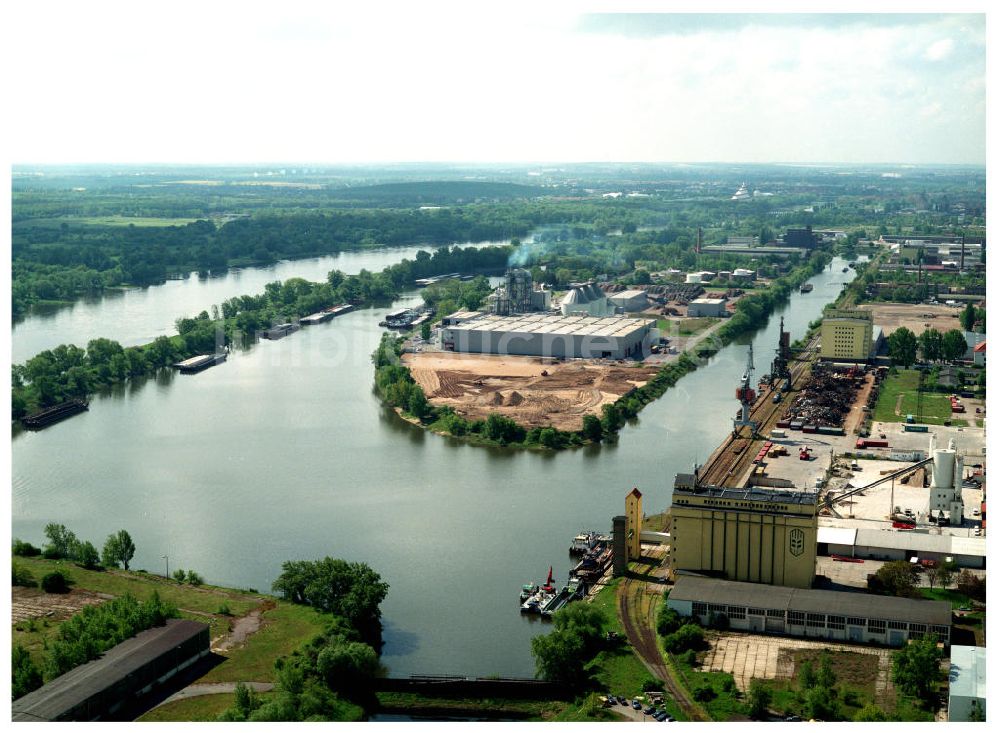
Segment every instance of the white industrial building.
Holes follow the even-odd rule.
[[[696,272],[687,273],[685,280],[686,284],[699,284],[710,281],[715,277],[715,273],[710,271],[700,271]]]
[[[601,289],[591,282],[573,288],[564,295],[560,305],[561,311],[564,316],[575,315],[587,315],[599,317],[608,315],[613,311],[607,297]]]
[[[725,304],[726,300],[722,298],[700,298],[692,300],[688,306],[687,313],[688,317],[724,317],[726,314]]]
[[[930,454],[933,458],[933,466],[929,492],[929,514],[936,517],[943,513],[947,514],[951,523],[961,524],[964,511],[962,492],[964,473],[963,456],[957,453],[954,439],[950,440],[947,449],[936,449],[936,437],[932,432],[930,440]]]
[[[621,308],[626,312],[639,312],[648,307],[648,300],[646,292],[642,290],[627,290],[610,294],[608,298],[612,305],[617,308]]]
[[[733,630],[827,639],[857,643],[874,643],[891,646],[900,646],[931,633],[947,646],[950,640],[951,604],[946,601],[921,600],[847,592],[795,588],[726,580],[692,575],[680,575],[667,599],[668,606],[683,616],[696,616],[702,624],[707,623],[709,613],[725,614]]]
[[[562,358],[604,358],[619,359],[644,355],[649,344],[650,334],[655,321],[623,316],[600,317],[573,315],[520,314],[511,316],[478,313],[458,312],[443,319],[440,331],[440,345],[442,349],[467,353],[484,353]]]
[[[817,533],[818,555],[834,555],[879,560],[908,560],[915,557],[940,561],[950,558],[961,568],[982,569],[986,566],[986,537],[967,537],[942,533],[938,535],[933,527],[930,531],[877,529],[838,527],[819,527]]]
[[[736,268],[732,274],[733,279],[740,280],[740,279],[751,280],[751,281],[756,279],[756,271],[744,268]]]
[[[968,722],[973,720],[973,704],[979,708],[978,721],[985,721],[987,688],[986,681],[986,648],[980,647],[956,645],[952,647],[950,655],[948,716],[949,722]]]

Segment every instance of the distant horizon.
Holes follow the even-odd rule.
[[[137,162],[122,161],[19,162],[11,163],[13,173],[19,168],[33,167],[38,168],[106,167],[113,166],[133,168],[146,166],[168,168],[201,167],[209,168],[216,167],[250,168],[261,167],[323,167],[344,168],[408,166],[477,167],[521,166],[526,167],[632,165],[692,167],[697,166],[729,166],[836,167],[841,168],[864,167],[929,168],[942,167],[987,168],[986,163],[947,162],[933,162],[919,163],[884,161],[839,162],[835,161],[750,161],[728,160],[708,161],[656,160],[535,160],[500,161],[478,160],[424,160],[342,161],[277,160],[269,161],[195,161],[175,162],[150,160]]]

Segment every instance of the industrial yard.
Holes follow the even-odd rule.
[[[526,427],[553,427],[563,430],[581,430],[584,414],[599,415],[603,405],[612,403],[631,390],[645,384],[657,371],[657,367],[629,366],[591,361],[566,362],[535,357],[502,356],[437,352],[406,353],[402,360],[433,405],[450,407],[469,420],[485,419],[490,413],[498,413]]]
[[[961,328],[958,319],[962,308],[941,304],[873,303],[859,305],[857,309],[872,312],[874,322],[882,327],[883,331],[887,334],[903,326],[918,335],[928,328],[937,330],[943,333],[953,329]]]

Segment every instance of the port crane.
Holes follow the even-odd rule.
[[[736,396],[741,406],[739,414],[734,420],[733,434],[738,435],[740,427],[749,426],[751,430],[751,436],[756,436],[758,429],[759,423],[750,419],[751,410],[756,398],[756,393],[752,387],[754,366],[753,361],[753,348],[750,344],[745,372],[736,391]]]

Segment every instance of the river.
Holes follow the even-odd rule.
[[[747,339],[729,346],[647,408],[621,432],[619,443],[553,454],[477,448],[428,433],[397,418],[373,395],[370,357],[383,331],[376,325],[390,307],[363,309],[231,356],[227,363],[192,376],[167,373],[94,397],[90,411],[37,433],[21,432],[12,441],[12,535],[39,544],[46,522],[61,522],[99,547],[107,534],[125,527],[137,543],[134,567],[162,573],[166,554],[171,568],[193,568],[212,583],[268,590],[284,560],[338,557],[370,563],[391,586],[383,608],[386,641],[383,660],[393,673],[533,676],[530,639],[549,625],[518,614],[517,593],[521,583],[543,579],[551,564],[560,583],[571,566],[566,548],[580,529],[610,530],[611,515],[623,513],[625,492],[639,487],[647,514],[666,509],[674,474],[706,458],[728,431],[737,406],[732,394],[745,365]],[[766,371],[776,345],[779,314],[796,339],[853,274],[839,261],[811,280],[816,288],[809,294],[796,294],[753,338],[759,374]],[[161,286],[190,313],[208,304],[194,301],[204,282],[189,280]],[[145,320],[162,294],[153,287],[137,293],[130,309]],[[364,253],[371,270],[396,261],[399,253]],[[98,331],[139,333],[109,321]],[[252,274],[258,284],[282,275],[272,271]],[[411,290],[394,307],[420,300]]]
[[[325,281],[330,270],[338,269],[347,274],[358,274],[363,268],[374,273],[403,259],[414,259],[419,250],[433,251],[435,246],[421,245],[352,251],[305,259],[281,261],[266,267],[231,269],[214,276],[201,277],[194,273],[183,279],[169,280],[159,285],[107,291],[103,294],[81,299],[68,306],[36,306],[28,316],[14,323],[12,331],[12,363],[19,364],[44,350],[63,344],[75,344],[84,348],[90,339],[100,337],[113,339],[125,346],[145,344],[162,335],[174,335],[176,318],[194,316],[234,296],[262,293],[267,283],[297,277],[312,281]],[[465,243],[457,246],[509,245],[508,241]]]

